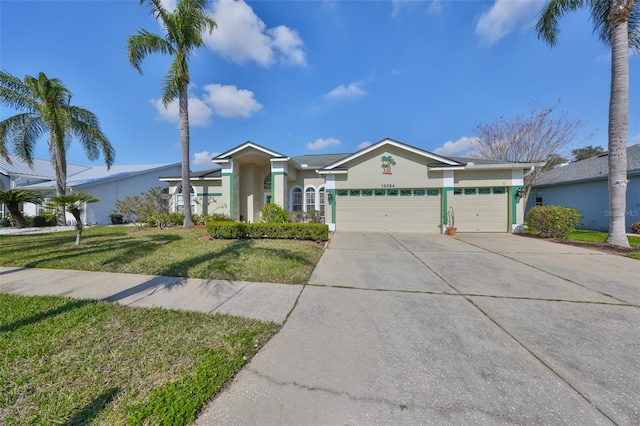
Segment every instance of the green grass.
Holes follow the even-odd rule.
[[[569,235],[569,239],[572,240],[589,242],[600,243],[604,243],[607,237],[607,233],[598,231],[582,230],[575,230]],[[631,247],[640,249],[640,236],[629,236],[628,240]],[[634,251],[636,252],[629,253],[628,257],[640,260],[640,251]]]
[[[125,307],[113,303],[53,297],[27,297],[0,293],[0,425],[94,424],[101,425],[139,424],[184,424],[194,421],[198,412],[228,381],[279,329],[277,324],[219,314],[211,315],[199,313]]]
[[[85,230],[82,239],[83,248],[72,248],[75,241],[75,231],[25,235],[7,236],[0,238],[0,266],[32,267],[162,275],[194,278],[286,283],[298,284],[307,282],[322,252],[321,246],[307,242],[290,240],[226,240],[198,241],[199,237],[206,235],[206,231],[201,229],[136,231],[133,227],[104,227],[96,226]]]

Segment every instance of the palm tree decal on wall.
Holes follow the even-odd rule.
[[[382,164],[381,166],[383,170],[382,174],[392,174],[391,167],[396,165],[396,163],[394,159],[390,156],[382,156],[381,160]]]

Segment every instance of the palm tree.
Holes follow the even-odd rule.
[[[66,152],[74,136],[79,140],[89,160],[97,160],[101,151],[108,169],[113,163],[116,152],[100,128],[99,121],[93,113],[83,108],[70,105],[72,94],[59,79],[49,79],[42,71],[38,77],[25,76],[23,80],[5,72],[0,72],[0,102],[14,109],[22,112],[0,122],[0,154],[10,163],[6,143],[10,143],[18,157],[32,165],[35,145],[39,138],[47,132],[51,159],[56,175],[56,195],[60,196],[66,194],[66,179],[67,173]]]
[[[550,0],[542,11],[536,26],[537,35],[552,46],[556,45],[559,31],[558,22],[565,13],[585,7],[589,7],[594,27],[594,31],[603,42],[611,47],[611,60],[612,64],[608,135],[608,161],[609,171],[608,175],[609,197],[609,231],[606,243],[624,246],[629,246],[626,234],[626,200],[627,166],[626,146],[628,134],[629,110],[628,104],[629,92],[629,48],[640,50],[640,3],[635,0]]]
[[[46,207],[47,209],[56,210],[61,208],[72,214],[76,222],[75,224],[76,234],[76,240],[75,245],[79,247],[83,229],[83,225],[81,215],[83,207],[88,203],[95,203],[100,201],[91,194],[78,192],[68,194],[54,197],[52,197]]]
[[[29,203],[39,204],[42,199],[41,195],[39,192],[28,190],[0,190],[0,204],[5,204],[10,212],[13,223],[16,228],[23,228],[27,226],[27,223],[22,212],[20,210],[20,204]]]
[[[164,80],[162,102],[166,108],[175,98],[179,98],[179,114],[180,136],[182,163],[182,188],[190,188],[188,96],[187,90],[190,79],[188,63],[190,51],[203,44],[202,34],[207,30],[210,34],[217,25],[204,11],[207,0],[179,0],[176,8],[172,13],[163,7],[161,0],[140,0],[140,4],[150,5],[153,16],[162,23],[166,32],[165,38],[141,29],[137,34],[128,38],[127,49],[130,64],[141,74],[140,64],[147,54],[156,52],[172,55],[174,59]],[[193,227],[192,213],[190,201],[191,195],[187,190],[183,193],[184,207],[184,228]]]

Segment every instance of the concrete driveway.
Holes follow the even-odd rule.
[[[640,262],[570,246],[504,234],[460,234],[455,237],[430,235],[337,233],[333,238],[284,327],[197,420],[199,425],[235,424],[640,424]]]

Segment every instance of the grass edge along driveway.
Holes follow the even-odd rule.
[[[289,240],[222,240],[200,241],[199,238],[206,235],[205,229],[139,230],[131,227],[120,226],[109,227],[97,226],[87,229],[83,234],[83,246],[74,249],[75,231],[39,234],[4,236],[0,239],[0,266],[51,268],[139,274],[222,280],[302,284],[307,282],[322,253],[322,246],[312,242]]]
[[[199,313],[125,307],[113,303],[52,297],[28,297],[0,294],[0,424],[183,424],[193,421],[200,410],[279,329],[277,324],[219,314],[211,315]],[[282,240],[261,240],[199,241],[207,233],[203,229],[138,231],[130,227],[96,227],[85,230],[81,248],[74,248],[75,232],[5,236],[0,239],[0,266],[55,268],[213,279],[291,283],[306,283],[322,253],[322,247],[314,243]]]
[[[163,424],[180,425],[194,421],[199,411],[280,328],[278,324],[227,315],[126,307],[110,302],[83,300],[49,296],[23,296],[0,293],[0,423],[5,425],[42,424],[97,424],[102,425],[139,424]]]

